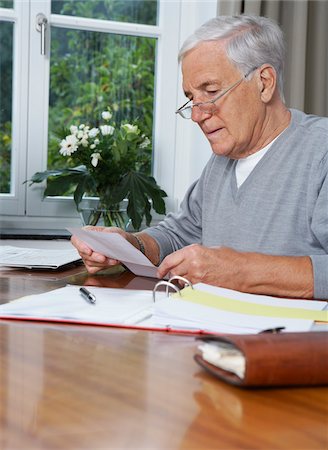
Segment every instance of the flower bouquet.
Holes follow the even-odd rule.
[[[98,126],[92,127],[86,124],[71,125],[69,130],[64,130],[64,138],[60,140],[59,153],[68,160],[69,164],[75,167],[50,170],[35,173],[30,180],[30,184],[48,181],[43,196],[57,196],[72,193],[78,212],[84,195],[99,197],[98,205],[89,224],[96,225],[99,219],[103,218],[105,226],[123,226],[120,203],[127,198],[127,205],[126,212],[135,230],[139,230],[144,217],[148,227],[152,221],[151,206],[158,214],[165,214],[165,204],[163,199],[167,195],[157,184],[154,178],[149,174],[151,158],[151,143],[149,138],[143,134],[137,122],[129,123],[125,122],[115,123],[111,107],[102,112],[102,123]]]

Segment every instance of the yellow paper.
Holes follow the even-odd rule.
[[[315,321],[328,322],[328,311],[318,311],[299,308],[276,306],[241,301],[213,294],[189,287],[187,287],[180,291],[181,295],[177,294],[171,295],[176,299],[182,299],[194,303],[231,312],[243,314],[260,316],[295,319],[303,319]]]

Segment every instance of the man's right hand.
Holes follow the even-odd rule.
[[[99,253],[95,252],[84,242],[80,239],[73,235],[71,238],[72,245],[76,248],[80,255],[86,267],[87,271],[91,274],[93,274],[112,266],[120,264],[120,261],[108,257]],[[90,226],[85,227],[85,229],[99,231],[107,233],[117,233],[121,235],[133,245],[136,246],[135,240],[131,234],[126,232],[119,228],[115,227],[108,227]]]

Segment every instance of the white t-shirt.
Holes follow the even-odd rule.
[[[252,171],[261,159],[267,152],[271,147],[275,141],[280,135],[280,133],[276,138],[263,148],[255,153],[247,157],[238,160],[236,166],[235,171],[238,189],[242,185]]]

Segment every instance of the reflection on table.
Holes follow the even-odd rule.
[[[327,427],[328,413],[328,388],[310,388],[258,390],[244,390],[224,384],[202,371],[192,358],[198,342],[191,336],[175,336],[167,333],[127,330],[87,326],[29,323],[0,320],[0,448],[7,449],[230,449],[326,449],[328,445]],[[0,274],[1,303],[20,296],[45,291],[69,284],[151,289],[157,280],[139,278],[122,269],[110,270],[95,276],[89,276],[81,266],[53,280],[50,273],[32,274],[27,272]]]

